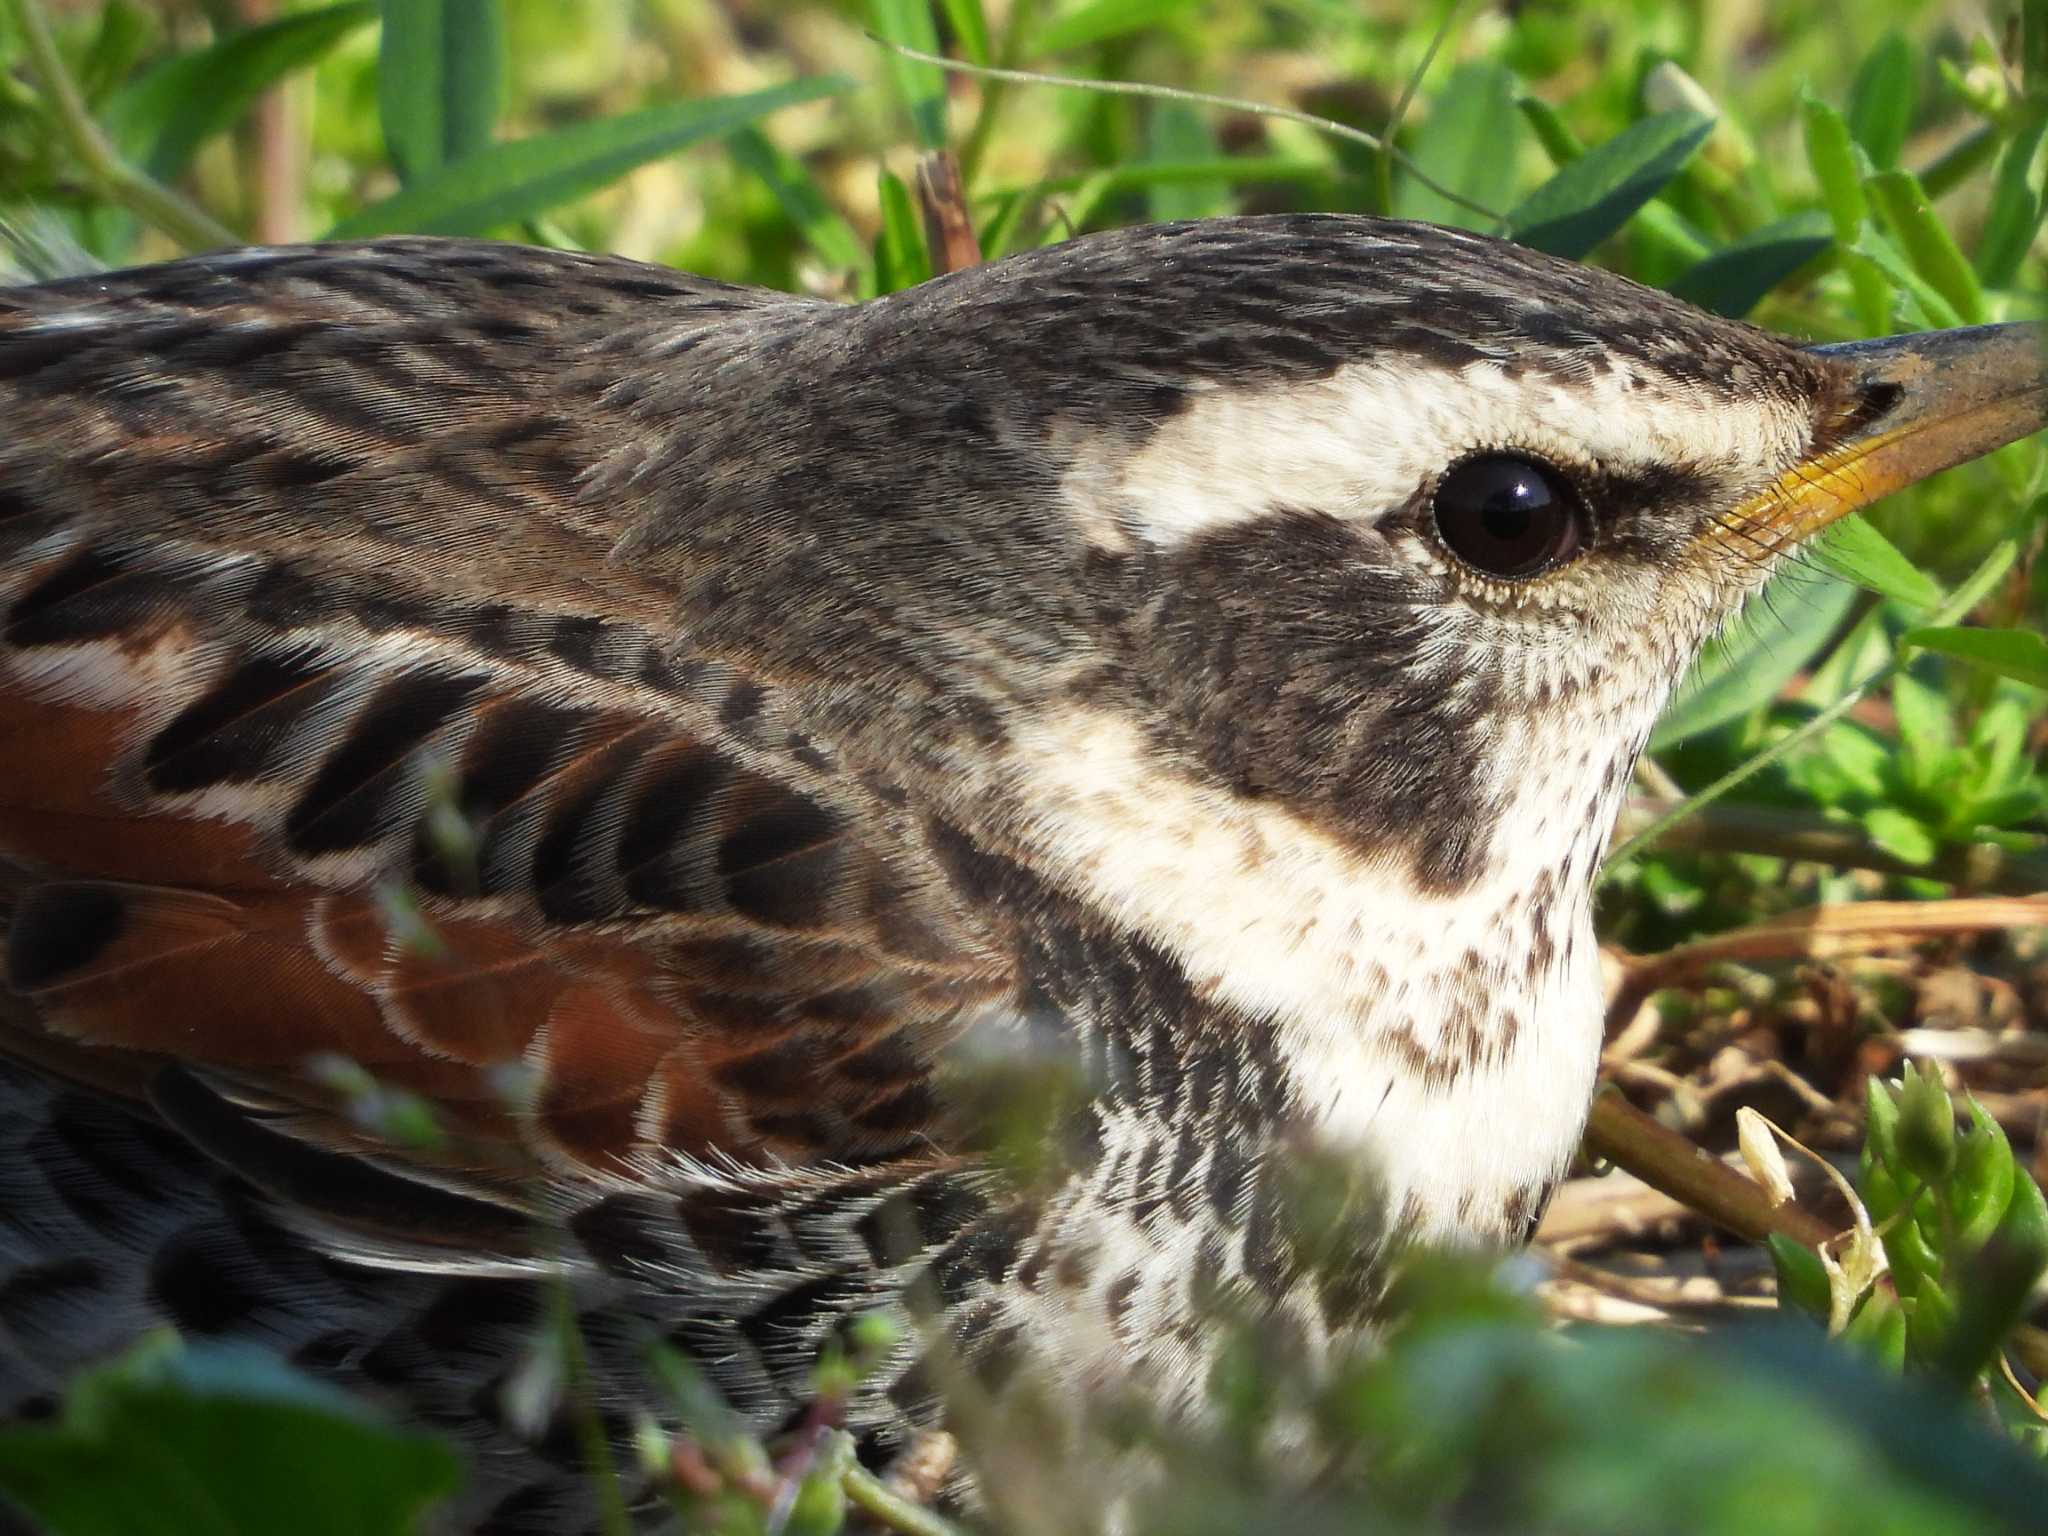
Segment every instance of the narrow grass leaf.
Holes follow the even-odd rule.
[[[1910,170],[1892,170],[1878,173],[1867,181],[1868,192],[1916,271],[1933,288],[1939,292],[1965,324],[1981,324],[1985,314],[1983,290],[1976,273],[1943,222],[1934,213],[1926,193]]]
[[[1556,107],[1538,97],[1526,95],[1517,98],[1517,109],[1536,135],[1538,141],[1555,166],[1560,168],[1583,156],[1586,149]]]
[[[1217,144],[1204,115],[1185,102],[1164,101],[1153,104],[1147,123],[1147,160],[1151,163],[1184,163],[1218,159]],[[1151,219],[1165,221],[1208,217],[1230,212],[1231,201],[1228,180],[1160,179],[1147,190],[1147,210]]]
[[[1866,228],[1847,256],[1863,264],[1862,270],[1904,292],[1926,327],[1937,329],[1959,326],[1965,323],[1954,306],[1914,268],[1911,262],[1876,227]]]
[[[2035,239],[2048,206],[2036,184],[2035,171],[2044,137],[2048,135],[2048,110],[2036,109],[2025,118],[2001,157],[1975,260],[1977,271],[1984,285],[1995,288],[2009,285]]]
[[[1440,184],[1487,208],[1506,207],[1515,190],[1518,125],[1511,72],[1497,62],[1476,61],[1460,65],[1434,100],[1410,151],[1411,164]],[[1397,176],[1392,209],[1394,216],[1488,230],[1493,223],[1424,185],[1405,170]]]
[[[919,217],[906,184],[898,177],[884,170],[879,179],[880,226],[875,253],[877,291],[885,294],[907,288],[927,280],[932,274]]]
[[[1890,32],[1867,56],[1850,87],[1846,116],[1849,129],[1876,169],[1887,170],[1897,167],[1916,105],[1915,65],[1912,50],[1900,33]]]
[[[915,141],[921,150],[937,150],[946,147],[946,89],[943,71],[937,65],[906,57],[892,49],[887,53],[890,71],[910,118]],[[869,0],[868,11],[873,32],[887,42],[928,54],[938,54],[941,46],[928,0]]]
[[[1578,259],[1621,227],[1673,179],[1713,130],[1713,118],[1680,110],[1643,119],[1559,170],[1508,215],[1509,232],[1519,243],[1556,255]]]
[[[1855,244],[1869,211],[1863,185],[1868,170],[1845,117],[1829,104],[1807,94],[1801,101],[1802,126],[1809,166],[1820,189],[1838,241],[1846,246]]]
[[[1034,57],[1078,50],[1161,25],[1192,10],[1194,0],[1094,0],[1049,19],[1030,39],[1030,49]]]
[[[492,146],[422,178],[391,197],[366,208],[335,226],[329,238],[355,238],[394,232],[473,234],[537,214],[599,189],[634,168],[709,137],[720,136],[782,108],[846,91],[851,84],[841,76],[809,78],[747,94],[668,104]]]
[[[991,62],[992,52],[987,24],[980,0],[941,0],[946,18],[968,59],[975,64],[986,66]]]
[[[1914,629],[1902,636],[1902,643],[1949,656],[2036,687],[2048,688],[2048,639],[2031,631],[1954,626]]]
[[[78,89],[86,102],[96,102],[111,90],[115,83],[127,77],[151,47],[156,29],[142,7],[133,0],[109,0],[100,9],[93,38],[75,64]]]
[[[505,36],[498,0],[383,0],[378,73],[379,112],[388,156],[405,184],[411,183],[486,147],[491,141],[504,92]]]
[[[1768,704],[1830,642],[1855,602],[1856,590],[1850,583],[1794,566],[1781,573],[1726,631],[1707,645],[1674,696],[1649,743],[1653,752],[1747,716]]]
[[[2023,0],[2020,13],[2021,33],[2020,59],[2024,89],[2034,100],[2048,100],[2048,0]]]
[[[373,21],[377,13],[374,0],[353,0],[228,33],[209,46],[169,57],[114,93],[102,106],[102,121],[121,148],[155,179],[172,180],[183,174],[196,150],[209,138],[239,122],[257,98],[283,78],[320,60],[348,35]]]
[[[1161,186],[1222,182],[1230,184],[1311,184],[1331,178],[1332,166],[1325,160],[1284,156],[1218,156],[1190,161],[1146,161],[1122,163],[1105,170],[1047,178],[1041,181],[991,189],[984,195],[993,199],[1069,194],[1085,187],[1106,186],[1113,191],[1143,190]],[[1067,223],[1078,222],[1069,208]],[[984,250],[1001,249],[985,243]]]
[[[1743,318],[1776,287],[1827,253],[1833,243],[1831,220],[1819,209],[1808,209],[1759,229],[1703,259],[1687,270],[1670,286],[1673,293],[1712,312],[1733,318]]]
[[[784,212],[822,261],[834,268],[864,272],[870,267],[870,258],[855,230],[830,204],[800,160],[777,147],[757,127],[748,126],[728,136],[726,144],[736,163],[765,182]]]
[[[1941,586],[1910,561],[1861,514],[1853,514],[1838,521],[1807,547],[1813,558],[1829,571],[1878,595],[1921,609],[1937,606],[1945,596]]]

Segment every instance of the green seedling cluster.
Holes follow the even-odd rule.
[[[1794,1306],[1836,1323],[1845,1337],[1893,1369],[1913,1368],[1992,1399],[2022,1439],[2048,1454],[2042,1413],[2007,1352],[2048,1268],[2048,1203],[2030,1173],[2018,1164],[2005,1132],[1974,1097],[1965,1097],[1960,1129],[1955,1105],[1934,1069],[1909,1066],[1897,1083],[1869,1082],[1867,1130],[1855,1184],[1863,1209],[1838,1262],[1779,1235],[1770,1242],[1784,1300]],[[1881,1247],[1855,1256],[1858,1245],[1872,1240]]]

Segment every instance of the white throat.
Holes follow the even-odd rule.
[[[1386,1183],[1390,1209],[1408,1233],[1423,1238],[1489,1240],[1516,1236],[1532,1191],[1560,1174],[1577,1141],[1596,1066],[1601,1017],[1597,953],[1590,924],[1590,883],[1619,789],[1608,763],[1557,761],[1528,775],[1529,791],[1506,818],[1489,871],[1477,886],[1448,897],[1421,890],[1398,854],[1374,860],[1276,806],[1243,800],[1162,768],[1129,722],[1111,713],[1073,708],[1020,729],[1015,747],[1030,818],[1019,833],[1043,855],[1040,868],[1174,957],[1199,992],[1274,1021],[1292,1111],[1317,1133],[1364,1153]]]

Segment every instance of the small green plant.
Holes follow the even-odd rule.
[[[1954,1104],[1936,1072],[1908,1065],[1897,1083],[1869,1080],[1867,1136],[1859,1158],[1856,1222],[1839,1258],[1774,1234],[1770,1244],[1784,1302],[1829,1321],[1830,1327],[1894,1370],[1911,1368],[1988,1398],[2022,1440],[2048,1456],[2048,1419],[2014,1371],[2006,1353],[2048,1267],[2048,1203],[2030,1174],[2018,1164],[2004,1130],[1974,1097],[1966,1096],[1960,1131]]]

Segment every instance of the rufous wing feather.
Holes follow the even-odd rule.
[[[585,361],[577,327],[618,328],[650,300],[705,324],[774,300],[684,278],[651,295],[645,268],[483,246],[401,246],[245,255],[0,298],[0,911],[7,921],[8,1034],[37,1030],[64,1051],[179,1064],[302,1140],[352,1146],[358,1133],[304,1071],[309,1059],[338,1054],[441,1107],[458,1136],[539,1168],[630,1177],[671,1153],[721,1166],[860,1162],[903,1157],[934,1131],[934,1055],[972,1016],[1015,991],[1010,959],[962,913],[917,821],[807,731],[800,697],[691,648],[659,583],[610,557],[623,518],[578,498],[583,473],[627,432],[593,395],[562,405]],[[527,290],[555,284],[565,300],[537,315]]]

